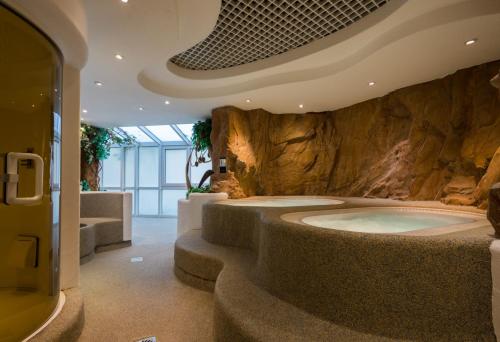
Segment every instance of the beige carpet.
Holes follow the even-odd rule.
[[[81,286],[84,298],[86,321],[80,341],[135,341],[146,336],[156,336],[158,342],[173,341],[212,341],[212,325],[213,295],[190,287],[179,282],[173,272],[173,248],[175,240],[176,219],[156,219],[136,218],[133,224],[134,233],[132,246],[121,249],[100,253],[91,261],[81,267]],[[131,257],[143,257],[143,262],[131,263]]]

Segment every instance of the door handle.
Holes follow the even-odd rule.
[[[43,180],[44,164],[43,160],[39,155],[31,153],[21,153],[11,152],[7,154],[7,160],[6,167],[7,165],[6,190],[6,203],[14,205],[22,205],[37,204],[41,202],[43,195]],[[33,160],[35,171],[35,194],[31,197],[17,197],[19,179],[18,168],[18,160]]]

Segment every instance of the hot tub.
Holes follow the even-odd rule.
[[[396,201],[392,200],[330,197],[335,200],[344,200],[345,204],[314,207],[264,207],[261,201],[257,206],[225,205],[214,202],[204,205],[201,238],[213,244],[240,248],[254,259],[254,265],[246,265],[239,269],[232,264],[218,277],[223,279],[234,270],[239,273],[249,272],[249,279],[275,297],[323,320],[370,334],[399,340],[434,341],[494,341],[494,335],[491,317],[492,308],[491,257],[489,247],[493,239],[491,226],[482,211],[466,208],[450,207],[437,202]],[[244,204],[248,199],[233,202]],[[353,226],[341,225],[349,221]]]
[[[309,196],[257,196],[253,197],[250,197],[243,199],[219,201],[218,204],[222,204],[234,206],[257,207],[296,207],[315,206],[338,205],[344,203],[344,201],[339,200],[327,197]]]
[[[481,214],[449,210],[429,208],[401,207],[368,207],[364,208],[357,208],[307,212],[283,214],[281,218],[286,221],[322,228],[362,233],[387,234],[394,234],[422,236],[438,235],[481,227],[488,224],[485,216]]]

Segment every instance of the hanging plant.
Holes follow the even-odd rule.
[[[109,157],[112,144],[113,145],[131,145],[136,142],[135,138],[125,133],[123,137],[115,133],[113,130],[94,126],[82,123],[80,128],[81,134],[80,142],[81,152],[81,182],[85,185],[81,187],[84,189],[97,190],[99,189],[99,175],[102,166],[101,162]]]
[[[192,141],[195,152],[196,150],[200,155],[207,151],[211,147],[211,143],[210,136],[212,128],[212,124],[211,119],[207,119],[204,121],[199,121],[194,124],[192,128]]]
[[[212,170],[207,170],[196,188],[192,186],[189,177],[189,166],[196,167],[203,163],[207,163],[211,162],[210,155],[212,146],[210,138],[212,127],[213,126],[210,118],[203,121],[199,121],[194,124],[192,128],[192,135],[191,139],[193,147],[187,161],[185,173],[186,179],[186,183],[188,190],[188,194],[192,192],[209,192],[211,187],[207,186],[203,187],[203,183],[214,173]]]

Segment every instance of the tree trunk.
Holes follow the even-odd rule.
[[[189,155],[186,163],[185,172],[185,177],[187,190],[190,191],[192,187],[189,176],[189,171],[192,155],[194,150],[191,150],[190,154]]]
[[[100,161],[95,161],[92,163],[88,163],[82,156],[81,161],[81,173],[80,177],[81,181],[86,180],[89,186],[92,191],[98,191],[99,189],[100,180],[99,176],[100,170]]]

